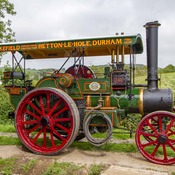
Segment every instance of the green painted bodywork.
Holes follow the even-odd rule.
[[[26,93],[26,89],[21,87],[17,87],[21,90],[19,90],[19,94],[14,94],[10,92],[10,87],[8,87],[10,86],[6,87],[7,92],[10,94],[10,101],[12,105],[13,108],[16,109],[18,105],[18,104],[22,98]]]

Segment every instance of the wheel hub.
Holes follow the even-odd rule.
[[[47,117],[43,117],[40,122],[41,122],[41,125],[44,126],[48,126],[49,124],[49,119]]]
[[[158,142],[162,144],[166,143],[168,139],[165,135],[160,135],[158,138]]]

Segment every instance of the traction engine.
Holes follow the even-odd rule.
[[[49,41],[37,42],[0,44],[0,52],[5,52],[10,51],[12,54],[12,71],[4,72],[4,78],[11,80],[11,86],[5,86],[10,95],[11,101],[14,107],[14,113],[16,131],[23,145],[33,153],[45,155],[54,155],[59,153],[70,145],[76,140],[79,140],[85,137],[88,141],[94,145],[99,146],[109,141],[113,132],[113,128],[117,128],[130,114],[141,114],[141,120],[138,125],[135,135],[136,145],[143,156],[147,159],[155,163],[162,164],[171,164],[175,163],[175,115],[173,112],[173,94],[171,89],[158,89],[158,30],[159,24],[156,20],[155,22],[150,22],[145,25],[147,36],[147,84],[135,84],[135,76],[134,72],[135,68],[135,55],[143,52],[142,40],[140,35],[120,36],[64,41]],[[64,64],[50,76],[44,77],[33,87],[30,80],[26,80],[25,71],[25,62],[30,59],[48,58],[61,58],[66,56],[68,57]],[[84,58],[88,56],[106,56],[111,55],[111,65],[105,67],[103,77],[98,77],[91,69],[84,65]],[[63,73],[62,70],[69,59],[73,59],[75,63]],[[125,55],[130,59],[129,71],[125,70]],[[19,59],[15,56],[18,51],[23,56]],[[20,80],[24,84],[20,85],[16,85],[16,79]],[[20,66],[24,61],[24,67]]]

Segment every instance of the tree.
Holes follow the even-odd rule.
[[[11,20],[7,19],[6,20],[6,15],[12,15],[12,16],[16,14],[16,12],[14,10],[14,4],[9,2],[8,0],[0,0],[0,43],[5,42],[9,42],[14,41],[14,39],[15,33],[12,31],[11,26]]]

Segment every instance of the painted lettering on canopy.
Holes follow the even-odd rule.
[[[98,46],[113,45],[122,45],[122,39],[104,39],[100,40],[94,40],[78,41],[72,41],[64,42],[48,43],[44,43],[38,44],[38,49],[52,49],[63,48],[80,47]]]
[[[122,45],[124,43],[122,39],[120,38],[116,38],[114,39],[97,39],[87,40],[81,41],[83,40],[75,41],[66,41],[50,42],[31,44],[26,44],[8,45],[0,46],[0,52],[13,51],[24,51],[31,50],[53,49],[65,48],[80,47],[100,46],[115,45]]]

